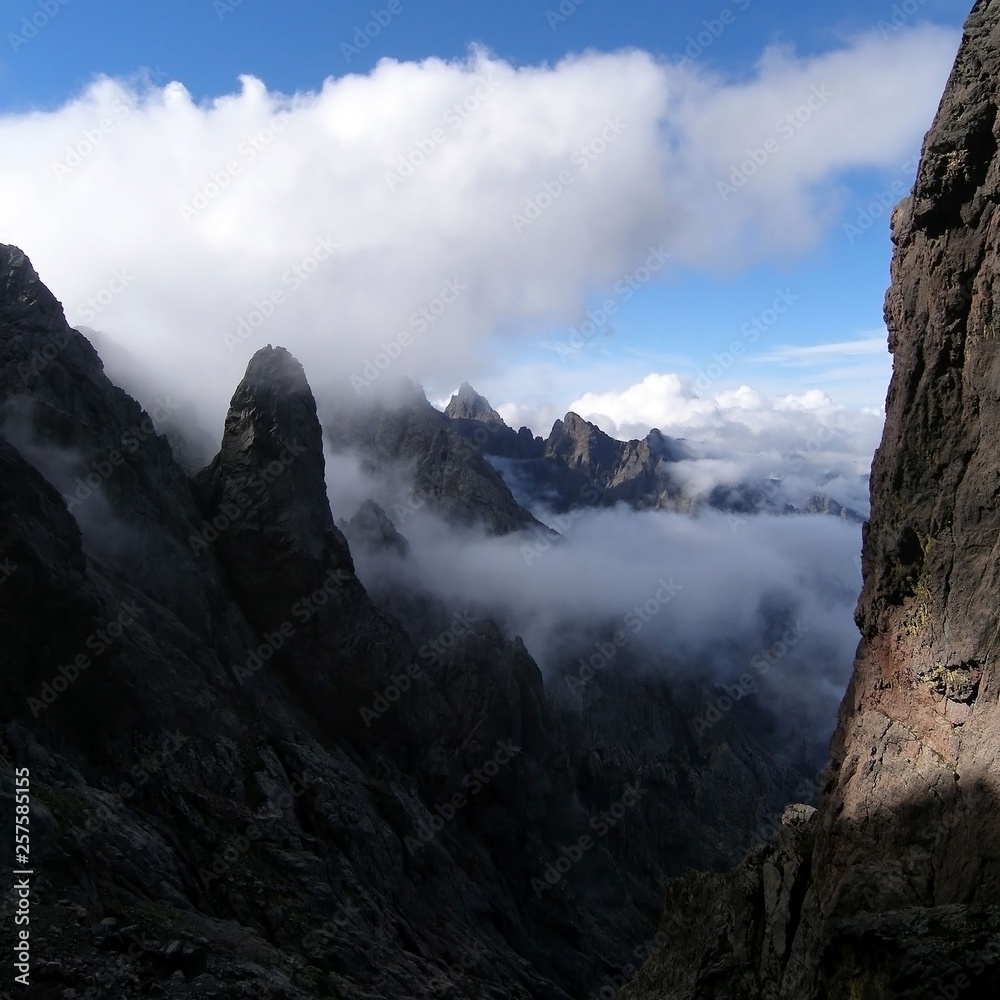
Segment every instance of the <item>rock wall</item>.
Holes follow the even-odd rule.
[[[1000,178],[1000,1],[980,0],[969,16],[954,70],[923,149],[913,192],[894,212],[892,281],[885,310],[894,364],[884,433],[872,472],[872,515],[864,540],[864,586],[856,614],[862,635],[851,682],[842,704],[818,812],[803,823],[791,821],[774,845],[753,855],[731,876],[688,876],[669,888],[670,908],[710,926],[695,943],[657,954],[622,996],[628,998],[987,997],[1000,992],[1000,602],[1000,316],[997,309]]]

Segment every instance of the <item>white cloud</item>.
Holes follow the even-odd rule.
[[[173,387],[185,385],[214,428],[250,354],[268,342],[283,344],[300,357],[314,383],[357,372],[383,354],[401,374],[455,383],[483,362],[489,345],[582,318],[586,292],[612,284],[660,245],[680,263],[726,268],[801,249],[815,239],[834,202],[839,171],[866,166],[897,166],[927,127],[956,47],[955,33],[927,26],[857,39],[840,51],[802,58],[782,49],[767,52],[754,79],[734,82],[657,61],[644,52],[590,53],[549,66],[517,68],[479,51],[461,63],[383,61],[368,75],[328,79],[319,92],[282,95],[245,76],[239,92],[199,105],[179,83],[145,89],[103,78],[58,110],[0,118],[0,239],[21,245],[65,305],[71,322],[100,328]],[[769,136],[778,149],[742,188],[723,202],[716,183]],[[831,96],[787,137],[779,121],[802,105],[816,87]],[[708,419],[715,404],[688,397],[675,388],[665,394],[690,420]],[[658,413],[653,384],[637,395],[638,421]],[[231,353],[222,340],[240,329],[250,331]],[[515,220],[550,201],[527,227]]]
[[[432,593],[448,607],[491,616],[509,633],[520,635],[547,675],[550,690],[566,695],[563,676],[577,677],[577,659],[592,655],[597,641],[618,630],[629,636],[628,652],[648,668],[729,681],[746,671],[753,655],[775,642],[774,628],[798,623],[809,639],[775,671],[764,697],[772,710],[793,712],[802,731],[814,727],[825,736],[846,682],[858,636],[851,617],[860,581],[858,526],[827,517],[733,518],[708,510],[698,517],[662,512],[636,512],[623,509],[577,511],[562,522],[563,538],[557,545],[532,533],[501,537],[444,524],[426,508],[416,510],[400,501],[399,486],[371,479],[352,456],[329,456],[327,479],[334,513],[349,517],[364,497],[377,498],[412,545],[408,559],[356,547],[355,558],[362,581],[377,595],[390,579],[404,594]]]
[[[835,360],[876,357],[884,359],[887,355],[887,341],[884,335],[856,340],[804,346],[782,346],[765,353],[749,358],[750,363],[761,364],[776,364],[801,367],[819,365],[827,365]]]

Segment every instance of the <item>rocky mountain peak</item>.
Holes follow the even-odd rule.
[[[657,428],[652,428],[642,442],[645,446],[650,456],[663,461],[678,461],[691,457],[689,452],[681,440],[669,437]]]
[[[582,471],[593,479],[603,474],[613,475],[621,461],[624,450],[624,444],[612,438],[595,425],[573,412],[568,412],[563,419],[555,422],[545,445],[545,454],[565,461],[570,469]]]
[[[487,425],[497,427],[503,427],[507,426],[500,415],[492,407],[486,398],[481,395],[467,382],[463,382],[458,391],[451,398],[444,412],[446,416],[452,419],[464,419],[475,420]]]
[[[268,345],[256,352],[249,364],[240,388],[251,386],[267,389],[277,393],[311,394],[303,367],[286,348]]]
[[[16,246],[0,244],[0,323],[3,327],[0,343],[0,381],[5,383],[3,395],[11,395],[29,388],[35,395],[51,393],[55,400],[68,389],[63,379],[67,371],[100,378],[103,372],[103,363],[86,338],[68,326],[61,304],[41,280],[27,256]]]
[[[56,299],[40,280],[38,275],[27,256],[16,246],[0,244],[0,301],[3,305],[5,312],[39,303],[58,305]]]
[[[367,499],[362,503],[357,512],[349,521],[337,522],[356,551],[359,546],[374,552],[390,552],[402,557],[408,555],[410,547],[407,539],[399,532],[394,523],[382,506],[372,499]]]
[[[292,446],[318,453],[322,459],[322,433],[317,414],[316,403],[301,365],[285,348],[268,346],[257,352],[250,361],[245,375],[234,394],[226,420],[223,447],[243,451]],[[270,458],[264,454],[256,454],[255,458]]]
[[[224,563],[231,569],[234,585],[251,607],[250,620],[268,620],[275,589],[301,594],[318,585],[327,569],[339,568],[354,572],[346,541],[334,524],[326,492],[323,438],[315,401],[301,365],[287,350],[268,345],[255,354],[231,401],[219,454],[195,481],[210,523],[222,518],[226,523],[215,542]]]

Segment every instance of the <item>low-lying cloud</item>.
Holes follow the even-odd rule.
[[[408,557],[353,547],[360,579],[377,595],[396,588],[407,594],[432,594],[447,607],[494,617],[508,633],[520,635],[556,690],[571,694],[577,665],[617,630],[627,637],[630,657],[649,668],[725,683],[750,670],[753,657],[769,651],[788,629],[798,629],[795,647],[777,657],[761,684],[780,708],[796,716],[795,730],[829,732],[849,674],[858,637],[852,615],[860,584],[860,526],[822,515],[736,517],[712,511],[696,516],[625,509],[579,510],[552,521],[563,533],[556,541],[534,532],[502,537],[446,524],[400,485],[369,476],[354,455],[328,455],[327,480],[335,516],[349,518],[363,499],[371,497],[381,503],[411,544]]]

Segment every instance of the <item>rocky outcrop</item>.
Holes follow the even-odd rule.
[[[995,389],[996,342],[993,329],[1000,165],[997,149],[1000,99],[1000,3],[977,2],[934,125],[927,136],[913,192],[894,212],[892,285],[886,299],[886,318],[894,360],[884,435],[872,469],[872,518],[863,549],[864,587],[856,614],[863,638],[834,742],[817,856],[823,874],[816,887],[824,912],[837,913],[861,887],[877,880],[870,910],[902,906],[1000,903],[1000,863],[992,854],[1000,829],[995,797],[1000,790],[995,751],[1000,741],[1000,707],[991,693],[998,682],[993,654],[997,628],[995,597],[1000,568],[994,549],[1000,526],[996,478],[1000,396]]]
[[[521,461],[542,459],[544,452],[544,441],[533,435],[529,428],[522,426],[516,433],[492,407],[487,399],[477,392],[469,383],[465,382],[451,399],[444,412],[453,430],[476,447],[482,454]]]
[[[374,552],[390,552],[402,558],[409,554],[410,548],[408,540],[399,532],[391,518],[379,504],[371,499],[364,501],[350,521],[342,521],[338,524],[352,546]]]
[[[622,443],[616,441],[593,424],[570,412],[561,420],[556,420],[545,444],[545,454],[562,460],[570,470],[582,473],[588,480],[596,480],[603,477],[609,480],[613,477],[621,461],[622,453]]]
[[[453,523],[483,526],[493,534],[506,534],[520,530],[547,531],[529,512],[519,505],[501,476],[484,457],[479,447],[463,437],[452,427],[450,419],[430,405],[420,388],[408,383],[397,387],[395,398],[365,400],[325,399],[323,421],[327,440],[335,452],[352,452],[365,458],[371,471],[388,479],[403,479],[402,488],[407,498],[401,505],[413,508],[426,504]]]
[[[624,997],[987,997],[1000,991],[1000,796],[996,594],[1000,576],[996,545],[1000,530],[997,475],[1000,402],[995,322],[1000,189],[1000,44],[1000,2],[979,0],[968,19],[957,62],[924,147],[913,192],[893,213],[895,252],[885,310],[894,362],[884,434],[871,474],[872,515],[864,543],[864,586],[856,614],[863,637],[834,738],[818,813],[810,823],[812,848],[780,839],[771,850],[785,857],[777,884],[789,887],[790,906],[772,910],[759,890],[767,871],[755,856],[725,880],[690,875],[669,890],[669,898],[694,920],[704,915],[717,930],[692,948],[664,950]],[[768,948],[783,926],[796,928],[791,944]],[[807,888],[784,871],[811,867]]]
[[[444,411],[454,430],[479,451],[493,459],[516,494],[530,504],[539,502],[558,513],[583,506],[599,506],[625,502],[637,508],[675,506],[682,491],[671,482],[665,465],[689,456],[682,444],[654,429],[645,439],[624,442],[614,439],[592,423],[571,412],[555,422],[547,439],[535,438],[525,426],[515,433],[485,399],[465,382]]]
[[[471,420],[485,425],[492,428],[498,428],[507,426],[500,415],[489,403],[487,399],[481,395],[467,382],[463,382],[456,394],[451,398],[444,412],[449,419],[456,420]]]
[[[853,523],[860,524],[866,519],[856,511],[842,505],[837,501],[824,494],[813,494],[804,501],[801,509],[804,513],[825,514]]]
[[[779,997],[779,985],[801,920],[802,901],[809,884],[815,825],[815,808],[797,804],[785,810],[773,842],[754,846],[741,866],[727,874],[694,873],[668,883],[658,946],[633,982],[620,994],[620,1000],[654,997],[696,997],[717,1000],[744,1000],[751,997]],[[683,935],[668,930],[679,926],[685,928]]]

